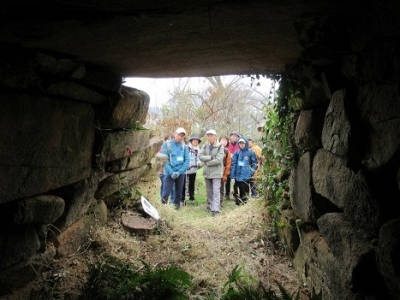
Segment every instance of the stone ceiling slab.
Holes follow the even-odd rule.
[[[155,0],[141,1],[73,1],[38,1],[6,1],[1,10],[0,42],[32,47],[69,55],[84,62],[104,66],[125,76],[171,77],[261,73],[279,73],[283,71],[285,64],[296,61],[301,50],[293,23],[305,13],[312,15],[329,10],[329,0],[312,6],[299,1],[197,1],[193,3],[189,1],[159,1]]]

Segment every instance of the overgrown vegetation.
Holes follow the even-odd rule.
[[[290,205],[290,201],[288,181],[288,176],[294,164],[305,151],[297,148],[292,143],[291,130],[295,118],[295,114],[305,108],[307,103],[306,90],[312,88],[311,76],[311,70],[318,67],[310,62],[322,61],[331,62],[342,58],[343,53],[349,50],[348,40],[349,30],[348,24],[336,21],[341,18],[333,13],[323,17],[303,16],[293,24],[298,34],[300,45],[304,48],[297,63],[286,66],[284,74],[278,75],[268,75],[274,82],[279,84],[279,88],[273,98],[272,105],[264,105],[265,121],[263,143],[263,153],[265,157],[265,162],[263,168],[263,188],[272,218],[272,224],[275,231],[271,234],[276,236],[278,241],[277,229],[290,225],[280,222],[280,211]],[[359,15],[354,17],[362,24],[366,21],[362,9]]]
[[[299,292],[291,294],[278,282],[276,280],[275,283],[278,287],[280,291],[281,295],[277,295],[277,294],[271,287],[267,289],[252,278],[248,277],[243,273],[243,269],[238,266],[235,266],[230,275],[227,281],[224,286],[224,293],[221,300],[234,300],[238,299],[255,300],[263,299],[268,300],[300,300],[300,294]],[[310,296],[309,299],[313,299]]]
[[[283,114],[282,111],[286,108],[282,104],[282,93],[280,89],[277,93],[275,101],[271,105],[267,105],[264,107],[265,117],[265,124],[263,130],[265,134],[262,139],[263,145],[263,154],[264,158],[262,182],[263,192],[269,206],[269,210],[272,212],[276,211],[278,206],[284,202],[285,198],[284,196],[288,193],[288,186],[287,181],[281,181],[277,180],[277,175],[284,170],[291,168],[286,156],[291,152],[288,148],[288,130],[289,114]],[[274,218],[273,223],[275,227],[278,223],[278,221]],[[280,79],[276,78],[276,82],[280,82]]]
[[[135,268],[133,264],[127,262],[123,262],[111,257],[109,257],[104,260],[90,266],[90,277],[85,287],[81,300],[92,299],[99,300],[136,299],[140,300],[175,299],[191,299],[191,293],[192,287],[191,276],[184,270],[173,266],[169,266],[164,268],[158,266],[153,269],[143,261],[140,262],[144,265],[140,268]],[[216,292],[210,290],[206,299],[211,300],[217,299],[226,300],[235,300],[239,299],[254,300],[300,300],[300,292],[290,294],[279,282],[275,281],[280,291],[280,296],[271,288],[266,288],[256,280],[245,274],[242,268],[236,265],[233,269],[222,289],[221,297],[215,299]],[[308,299],[317,299],[309,297]]]
[[[289,205],[290,200],[288,178],[292,167],[296,158],[296,154],[291,142],[291,134],[290,130],[294,112],[299,109],[305,96],[294,79],[295,70],[287,68],[287,73],[283,76],[271,76],[274,80],[275,84],[279,83],[279,88],[275,94],[271,105],[264,106],[265,116],[265,124],[263,130],[265,134],[262,139],[263,143],[263,154],[265,158],[263,168],[263,181],[262,186],[271,216],[271,234],[278,242],[277,229],[288,225],[280,222],[280,211]]]
[[[151,269],[149,265],[142,261],[143,267],[136,270],[133,265],[127,262],[122,262],[112,257],[107,257],[105,260],[90,266],[90,275],[89,280],[86,285],[81,299],[94,299],[98,300],[113,299],[145,299],[149,300],[168,299],[187,299],[187,295],[191,285],[191,279],[189,274],[183,270],[173,266],[164,268],[158,267]]]

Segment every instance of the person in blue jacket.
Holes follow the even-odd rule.
[[[186,134],[185,129],[180,127],[175,131],[174,138],[163,143],[161,150],[161,153],[167,155],[168,159],[166,164],[164,168],[163,185],[162,196],[162,203],[168,203],[168,197],[170,196],[173,186],[175,187],[175,199],[174,204],[176,209],[179,209],[182,199],[182,193],[184,181],[185,174],[187,169],[189,165],[189,153],[187,145],[184,142],[184,138]]]
[[[243,204],[247,202],[247,198],[249,193],[249,186],[251,178],[257,169],[258,162],[255,154],[252,150],[248,148],[248,143],[245,138],[242,137],[238,139],[239,149],[232,156],[232,161],[231,165],[230,178],[235,180],[235,185],[238,189],[239,195],[234,193],[234,199],[237,205]]]
[[[155,164],[157,172],[159,173],[159,177],[161,182],[160,191],[160,197],[162,200],[163,181],[164,183],[163,177],[164,179],[164,169],[165,165],[168,160],[168,156],[165,156],[167,155],[161,153],[162,146],[161,148],[160,146],[159,152],[155,155],[156,160],[156,164]],[[173,185],[170,196],[169,201],[173,205],[175,201],[175,188]],[[169,140],[174,139],[174,134],[170,133],[169,133],[165,135],[164,140],[164,141],[168,141]]]

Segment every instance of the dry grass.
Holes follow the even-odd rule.
[[[50,282],[58,295],[63,295],[70,299],[77,299],[88,275],[88,265],[100,260],[106,255],[111,255],[123,261],[128,261],[141,268],[143,260],[152,267],[164,267],[172,265],[183,269],[191,275],[196,288],[191,299],[204,299],[212,290],[216,299],[220,296],[224,285],[234,267],[240,265],[246,274],[256,279],[265,287],[277,290],[274,280],[278,281],[291,293],[297,292],[301,284],[291,266],[290,260],[276,249],[268,237],[268,216],[262,199],[252,199],[246,205],[238,207],[232,201],[224,203],[221,215],[214,218],[205,212],[205,205],[189,205],[177,211],[170,205],[161,205],[159,198],[159,180],[156,174],[150,173],[140,182],[139,187],[144,196],[158,209],[162,220],[158,224],[158,234],[145,238],[131,234],[121,226],[121,215],[127,210],[121,209],[112,210],[107,226],[99,228],[92,234],[93,247],[82,253],[56,261],[52,269],[27,287],[9,296],[0,299],[29,299],[32,290],[37,290],[49,283],[49,278],[60,273],[67,274],[59,283]],[[301,290],[302,299],[306,299],[305,295],[306,289]],[[199,198],[202,191],[198,190]]]
[[[144,196],[159,210],[161,218],[159,225],[160,234],[147,237],[145,240],[134,236],[121,228],[119,220],[120,214],[116,212],[114,219],[107,227],[99,229],[96,233],[96,238],[108,252],[120,259],[140,264],[141,259],[153,267],[174,265],[183,269],[193,277],[193,282],[197,287],[196,295],[204,295],[211,290],[220,292],[230,273],[236,265],[242,266],[246,274],[256,279],[266,287],[276,289],[275,280],[279,282],[290,292],[297,291],[301,284],[294,271],[290,266],[290,260],[276,249],[268,237],[268,217],[266,213],[265,202],[261,199],[253,199],[243,206],[238,207],[231,202],[225,204],[227,212],[223,208],[220,216],[214,218],[205,213],[205,205],[189,205],[177,211],[170,205],[161,205],[156,187],[156,194]],[[193,217],[197,209],[198,217]]]

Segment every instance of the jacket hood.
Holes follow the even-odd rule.
[[[239,145],[239,149],[242,150],[246,150],[244,149],[249,149],[249,145],[248,141],[245,137],[241,136],[238,141],[237,143],[239,143],[239,141],[244,140],[245,144],[245,147],[242,149],[241,149]]]

